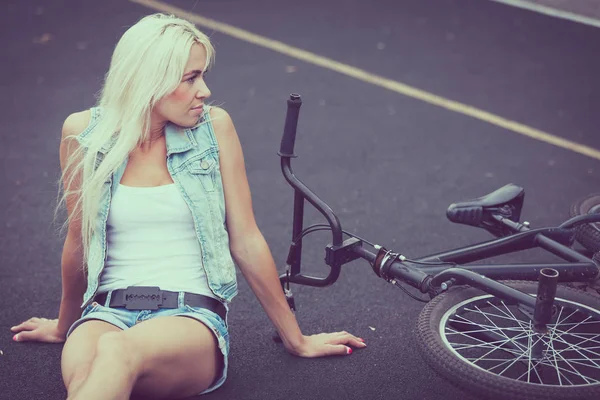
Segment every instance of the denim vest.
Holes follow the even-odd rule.
[[[165,133],[167,152],[167,166],[169,173],[191,211],[202,256],[202,262],[211,291],[224,302],[230,302],[237,293],[237,285],[235,267],[229,248],[229,239],[225,221],[225,202],[219,162],[219,150],[208,109],[205,113],[206,122],[194,129],[182,129],[170,123],[166,124]],[[83,298],[82,309],[94,299],[107,255],[106,226],[112,197],[117,189],[127,164],[128,157],[116,171],[104,184],[94,232],[91,238],[87,262],[87,289]],[[85,138],[92,132],[100,117],[100,110],[92,107],[90,124],[77,138],[80,144],[85,147]],[[113,141],[106,144],[99,152],[98,157],[99,163],[115,141],[113,136]]]

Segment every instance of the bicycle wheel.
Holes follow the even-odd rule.
[[[576,240],[587,249],[593,252],[600,252],[600,223],[588,223],[576,226]],[[575,202],[571,207],[570,214],[573,217],[590,213],[600,213],[600,194],[592,194]]]
[[[475,288],[467,287],[456,287],[433,299],[421,312],[416,327],[416,338],[425,360],[440,374],[463,389],[475,392],[487,398],[532,399],[600,399],[600,298],[566,287],[559,286],[556,295],[556,312],[547,326],[549,331],[542,335],[534,333],[530,319],[515,306]],[[537,289],[537,282],[514,282],[504,282],[517,289],[535,296]]]

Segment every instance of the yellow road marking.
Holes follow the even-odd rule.
[[[545,6],[531,1],[521,0],[491,0],[493,1],[511,6],[520,8],[532,11],[554,17],[568,20],[582,24],[600,28],[600,20],[596,18],[558,9],[551,6]],[[563,1],[564,4],[569,2]]]
[[[204,17],[156,0],[129,0],[164,13],[170,13],[186,19],[198,25],[227,35],[289,56],[354,78],[424,102],[462,114],[537,140],[563,148],[595,159],[600,160],[600,151],[591,147],[565,139],[471,106],[436,95],[402,83],[336,61],[286,44],[279,41],[273,40],[227,24]]]

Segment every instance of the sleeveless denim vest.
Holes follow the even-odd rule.
[[[225,221],[225,202],[219,162],[219,150],[207,106],[204,116],[206,122],[199,126],[191,129],[183,129],[171,123],[167,124],[165,130],[167,153],[167,166],[169,173],[189,208],[193,217],[197,237],[200,245],[203,265],[211,291],[224,302],[230,302],[237,293],[236,268],[229,249],[229,239]],[[116,171],[104,184],[94,231],[91,240],[88,254],[87,289],[83,298],[82,308],[86,307],[93,299],[99,286],[99,281],[107,255],[106,226],[112,197],[117,189],[127,164],[128,157]],[[85,147],[85,139],[94,129],[101,115],[99,108],[92,108],[90,124],[77,138],[80,144]],[[113,137],[113,141],[108,143],[99,151],[97,166],[117,138]]]

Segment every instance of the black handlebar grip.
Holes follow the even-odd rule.
[[[278,154],[283,157],[296,157],[294,153],[294,148],[299,112],[302,103],[301,96],[297,94],[291,94],[289,99],[287,101],[287,111],[283,136],[281,141],[280,150]]]

